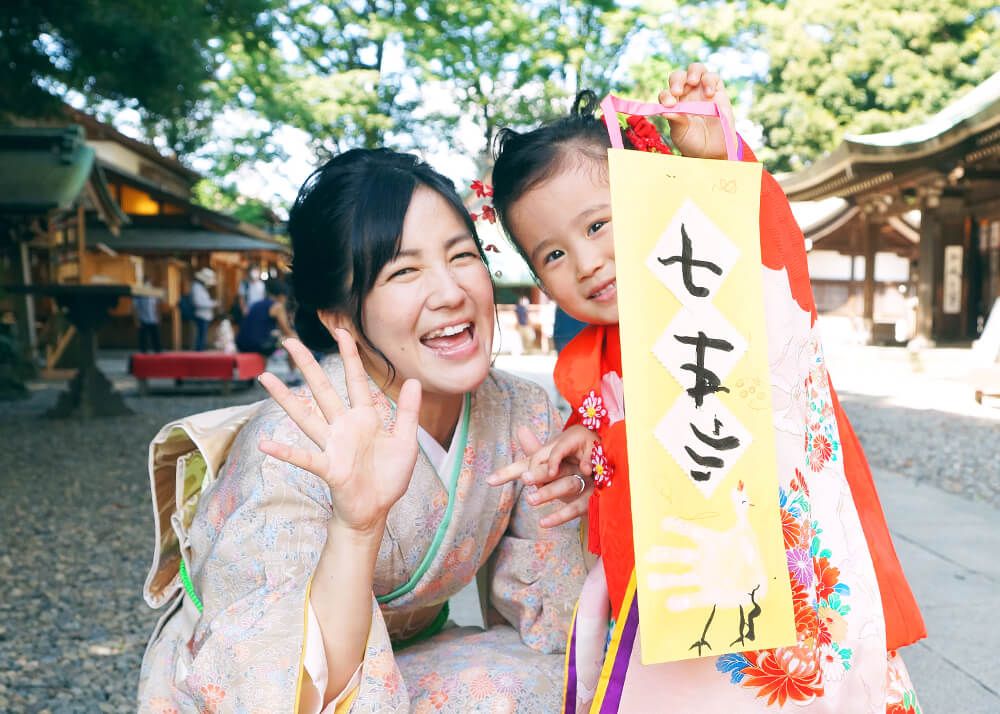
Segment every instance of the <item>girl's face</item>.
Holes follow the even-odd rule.
[[[492,283],[472,235],[449,203],[435,191],[419,185],[414,192],[404,220],[399,255],[382,268],[362,307],[363,328],[370,340],[395,367],[396,377],[386,390],[394,399],[405,378],[417,378],[421,383],[425,398],[435,395],[454,396],[474,390],[485,380],[489,369],[492,344],[494,304]],[[378,385],[386,384],[390,375],[384,361],[359,340],[368,371]]]
[[[572,317],[590,324],[614,324],[618,322],[616,276],[611,219],[610,189],[606,173],[593,159],[581,159],[525,193],[509,208],[510,226],[548,294]]]

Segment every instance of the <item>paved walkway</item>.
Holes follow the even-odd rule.
[[[1000,630],[997,624],[1000,578],[1000,511],[988,505],[976,503],[890,472],[876,471],[876,480],[899,556],[923,612],[929,635],[927,639],[902,651],[926,714],[997,714],[1000,710]]]

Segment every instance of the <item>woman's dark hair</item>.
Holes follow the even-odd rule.
[[[290,281],[296,306],[295,329],[306,346],[317,351],[334,351],[337,343],[316,315],[319,309],[350,315],[363,340],[384,359],[392,372],[392,365],[368,338],[361,323],[363,302],[383,267],[398,255],[405,216],[416,188],[424,186],[438,193],[456,212],[478,244],[475,226],[451,182],[417,157],[384,149],[353,149],[331,159],[305,181],[290,212],[288,228],[292,243],[293,259]]]
[[[493,147],[494,165],[492,177],[494,209],[509,239],[533,272],[531,262],[512,231],[509,212],[514,203],[530,190],[552,177],[569,161],[577,161],[582,157],[606,165],[607,149],[611,147],[605,123],[595,115],[599,107],[599,99],[591,90],[584,90],[577,95],[569,115],[558,119],[533,130],[521,133],[509,128],[502,128],[496,136]],[[627,138],[622,137],[626,148],[632,148]]]

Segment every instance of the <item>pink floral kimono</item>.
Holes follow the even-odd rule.
[[[621,352],[617,325],[585,328],[562,352],[555,373],[556,385],[575,410],[572,420],[598,432],[602,445],[593,462],[602,475],[591,504],[591,546],[603,559],[589,575],[582,594],[568,652],[565,712],[613,713],[668,712],[715,714],[788,711],[830,714],[920,714],[919,704],[897,649],[926,636],[923,621],[899,564],[862,449],[838,402],[825,365],[806,262],[804,240],[777,181],[763,173],[760,225],[763,283],[782,526],[792,596],[797,640],[792,646],[652,665],[641,663],[622,387]],[[756,399],[754,384],[729,384],[742,399]],[[747,148],[745,160],[756,160]]]
[[[527,425],[546,441],[561,425],[541,387],[494,370],[482,386],[468,396],[446,473],[437,473],[425,453],[421,451],[408,492],[391,511],[376,567],[372,622],[365,657],[349,686],[324,710],[340,712],[552,712],[561,709],[564,649],[574,604],[586,573],[577,523],[550,530],[538,526],[540,512],[525,502],[517,482],[496,489],[485,484],[486,475],[522,456],[513,436],[516,427]],[[321,632],[308,604],[310,581],[324,541],[331,505],[328,487],[311,474],[263,455],[256,446],[262,436],[299,446],[310,443],[275,402],[269,401],[200,415],[165,426],[150,447],[150,468],[157,528],[156,554],[144,593],[152,606],[166,608],[144,656],[139,686],[139,710],[155,712],[257,711],[266,712],[320,711],[323,672],[314,670],[317,654],[322,663]],[[478,576],[487,629],[447,627],[447,601]],[[323,365],[344,399],[342,362],[331,356]],[[394,417],[391,402],[372,384],[372,391],[387,423]]]

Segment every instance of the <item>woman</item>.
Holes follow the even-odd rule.
[[[519,483],[493,489],[485,482],[489,473],[525,455],[514,439],[516,427],[526,427],[544,442],[559,430],[558,418],[540,387],[489,368],[494,310],[492,288],[471,220],[449,182],[413,157],[382,150],[353,150],[335,158],[307,180],[290,215],[297,331],[303,342],[285,342],[311,387],[292,393],[271,374],[260,380],[276,400],[165,428],[150,449],[154,487],[161,473],[210,480],[229,451],[217,478],[195,502],[186,487],[174,519],[182,570],[170,587],[183,588],[149,644],[140,677],[139,698],[142,710],[369,711],[555,711],[561,706],[562,656],[574,602],[586,573],[576,524],[547,529]],[[488,628],[444,629],[448,600],[478,575],[488,592],[485,614]],[[153,568],[146,599],[161,602],[171,590],[153,588],[169,567]],[[158,532],[158,561],[169,564],[170,534]],[[317,365],[307,350],[339,350]],[[566,476],[568,491],[583,492],[581,478]],[[530,453],[539,443],[521,430],[518,436]],[[187,444],[199,445],[199,455],[178,457]]]

